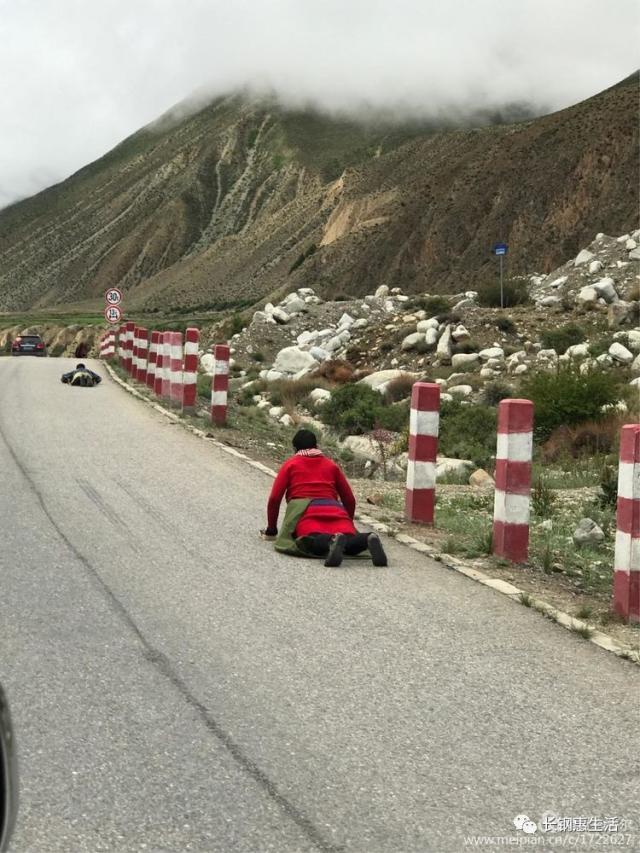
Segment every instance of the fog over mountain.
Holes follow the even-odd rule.
[[[386,110],[401,116],[412,114],[422,116],[523,104],[541,112],[556,109],[578,101],[616,82],[637,67],[640,8],[635,0],[617,0],[613,5],[597,0],[460,0],[455,4],[432,0],[323,0],[322,4],[303,0],[151,0],[55,0],[0,0],[0,100],[4,108],[0,141],[0,207],[64,178],[179,102],[197,93],[199,100],[243,87],[276,92],[285,103],[314,105],[328,111]]]

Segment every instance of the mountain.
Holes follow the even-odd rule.
[[[174,110],[58,185],[0,211],[0,310],[21,310],[62,305],[99,306],[106,287],[117,285],[125,290],[127,309],[211,308],[250,304],[273,292],[311,285],[324,296],[363,295],[383,283],[411,292],[453,292],[468,289],[496,271],[491,244],[501,238],[510,244],[509,271],[551,270],[599,231],[618,233],[638,226],[638,73],[614,87],[566,110],[513,124],[494,124],[502,117],[474,117],[481,126],[461,126],[460,121],[394,124],[380,117],[361,121],[285,109],[273,99],[260,100],[238,94],[217,100],[196,111]]]

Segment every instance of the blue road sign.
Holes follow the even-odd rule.
[[[508,245],[505,243],[495,243],[491,251],[497,256],[506,255],[508,250]]]

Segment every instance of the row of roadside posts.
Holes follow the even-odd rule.
[[[159,399],[186,414],[194,414],[196,410],[200,336],[200,330],[194,327],[187,328],[184,335],[178,331],[151,331],[132,322],[125,322],[116,330],[105,332],[100,341],[100,353],[103,358],[116,360],[132,379],[147,386]],[[229,347],[226,343],[213,346],[214,363],[211,384],[211,402],[210,411],[212,423],[219,426],[226,425],[229,375]]]
[[[498,410],[492,552],[496,556],[518,564],[528,560],[534,413],[533,403],[525,399],[507,399],[500,402]],[[128,321],[116,331],[107,332],[100,343],[101,355],[108,359],[117,357],[122,368],[135,380],[147,386],[159,398],[186,413],[193,413],[196,408],[200,332],[197,328],[188,328],[184,334],[175,331],[151,332]],[[615,611],[627,621],[640,622],[640,423],[622,426],[618,482],[617,525],[614,564],[613,605]],[[433,525],[435,520],[436,477],[440,402],[440,386],[436,383],[416,382],[412,388],[405,509],[409,522]],[[211,421],[216,425],[226,424],[229,369],[229,345],[220,343],[213,348],[214,364],[211,386]]]

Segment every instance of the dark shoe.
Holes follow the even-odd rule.
[[[373,565],[379,567],[386,567],[388,563],[387,557],[379,537],[375,532],[368,535],[368,549],[371,555]]]
[[[336,567],[340,566],[342,562],[344,549],[346,542],[346,535],[338,533],[332,539],[329,548],[329,552],[324,564],[327,567]]]

